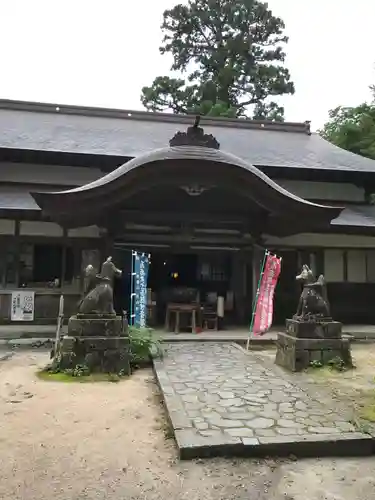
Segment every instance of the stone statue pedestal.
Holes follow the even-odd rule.
[[[62,370],[69,369],[73,369],[78,365],[83,365],[88,367],[91,372],[100,372],[121,374],[126,375],[130,375],[130,347],[127,326],[124,328],[123,321],[120,316],[109,314],[78,314],[71,317],[68,323],[68,335],[62,338],[60,344],[60,367]]]
[[[323,320],[308,321],[299,319],[294,317],[293,319],[286,319],[286,333],[291,336],[297,338],[309,338],[313,339],[318,338],[341,338],[342,334],[342,325],[340,322],[334,321],[330,317],[321,319]]]
[[[121,317],[114,314],[86,314],[78,313],[78,314],[71,316],[68,323],[68,336],[81,337],[88,336],[93,337],[97,336],[104,337],[114,337],[121,336],[123,323]]]
[[[286,320],[286,332],[278,334],[276,345],[277,349],[275,363],[280,366],[294,372],[303,370],[307,368],[314,362],[318,362],[326,366],[333,358],[341,358],[347,366],[352,366],[350,339],[342,337],[342,324],[329,318],[325,318],[321,320],[309,321],[300,320],[296,318]]]
[[[68,324],[68,335],[63,337],[59,342],[53,355],[52,369],[59,371],[79,369],[84,372],[85,366],[90,373],[101,372],[122,375],[130,375],[130,343],[128,333],[128,325],[120,316],[116,316],[113,305],[113,283],[115,276],[122,276],[122,271],[113,264],[112,257],[108,257],[102,265],[100,275],[90,263],[85,270],[88,281],[85,294],[78,306],[78,313],[70,317]]]

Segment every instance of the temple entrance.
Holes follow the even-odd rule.
[[[217,325],[221,328],[236,325],[241,317],[241,310],[242,300],[236,300],[238,288],[238,267],[237,263],[238,257],[237,253],[225,251],[194,251],[188,249],[180,253],[157,249],[135,248],[133,250],[150,253],[150,262],[147,287],[148,291],[147,304],[149,325],[158,328],[165,328],[166,316],[168,305],[175,304],[191,305],[198,304],[204,313],[204,308],[209,309],[213,320],[219,311]],[[114,306],[119,315],[123,310],[130,311],[131,307],[130,299],[131,289],[132,257],[132,250],[117,243],[113,255],[116,265],[124,271],[121,278],[116,280],[114,286]],[[188,331],[189,327],[187,314],[182,316],[180,327],[181,331]],[[198,321],[197,326],[203,327],[202,321]]]
[[[167,309],[172,304],[184,304],[188,310],[188,305],[198,304],[203,308],[210,309],[213,317],[217,315],[221,318],[218,322],[223,327],[225,312],[232,313],[234,306],[232,297],[234,293],[231,289],[232,261],[231,255],[224,252],[177,253],[156,251],[151,253],[151,263],[149,273],[148,286],[151,294],[150,301],[154,309],[150,315],[154,320],[155,324],[159,326],[165,325]],[[186,321],[182,321],[181,328],[188,328]],[[223,310],[218,312],[219,303],[223,304]],[[204,325],[198,324],[202,328]]]
[[[339,215],[342,209],[338,207],[327,207],[308,202],[285,190],[252,165],[233,155],[220,150],[218,139],[200,129],[198,120],[185,132],[177,132],[167,147],[150,152],[129,161],[110,174],[85,186],[60,193],[31,193],[45,216],[67,228],[95,225],[103,230],[104,247],[109,250],[115,242],[129,251],[115,263],[125,271],[120,285],[122,296],[130,296],[129,290],[131,274],[131,250],[140,250],[152,254],[149,281],[151,285],[148,301],[150,324],[162,322],[165,308],[175,300],[195,300],[197,308],[216,300],[216,311],[224,309],[228,324],[232,319],[242,325],[249,325],[256,270],[252,250],[257,242],[261,247],[264,235],[281,237],[302,232],[321,231],[330,226],[331,221]],[[289,281],[285,272],[289,267],[284,258],[282,280],[286,283],[284,296],[288,295],[287,284],[294,282],[295,264],[289,263],[294,277]],[[286,299],[278,304],[284,319]],[[129,307],[124,303],[117,305],[129,311]]]
[[[191,254],[176,254],[157,251],[152,253],[149,271],[148,284],[151,296],[151,301],[153,305],[152,317],[156,326],[163,326],[165,323],[166,311],[169,303],[174,302],[181,302],[186,303],[198,300],[199,293],[197,276],[198,270],[198,259],[197,255]]]

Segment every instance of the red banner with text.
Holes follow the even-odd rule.
[[[257,302],[255,312],[253,326],[253,334],[263,334],[271,327],[273,318],[273,306],[275,290],[281,270],[281,258],[274,255],[268,254],[264,265],[263,274],[261,278],[260,286],[258,292]]]

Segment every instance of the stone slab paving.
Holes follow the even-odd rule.
[[[342,412],[338,412],[334,401],[309,392],[307,387],[303,387],[299,376],[287,373],[253,353],[248,353],[235,344],[221,343],[190,343],[167,344],[164,359],[154,361],[155,374],[163,394],[166,407],[174,432],[181,459],[226,455],[256,456],[275,455],[317,456],[368,455],[373,452],[373,442],[370,436],[358,432],[354,426],[346,420]]]

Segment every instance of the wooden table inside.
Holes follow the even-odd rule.
[[[200,304],[188,304],[170,303],[167,305],[166,316],[165,327],[167,331],[171,331],[170,324],[172,314],[175,314],[175,325],[174,332],[179,334],[180,330],[180,314],[191,314],[191,327],[192,333],[196,333],[197,323],[197,319],[199,315],[201,308]]]

